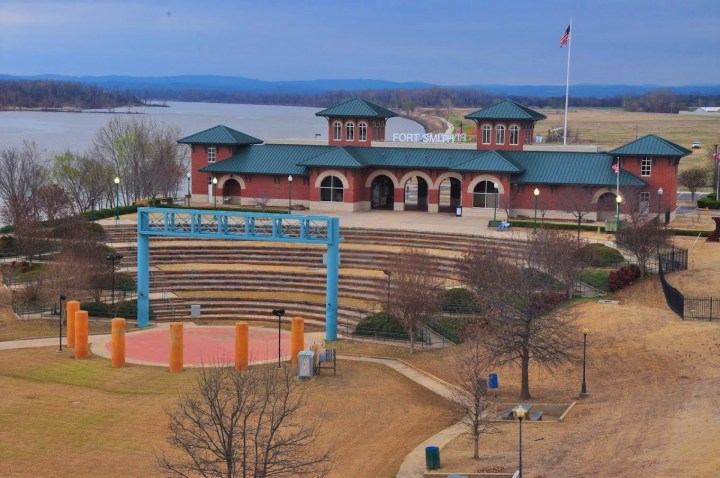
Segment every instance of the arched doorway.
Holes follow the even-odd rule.
[[[461,181],[455,178],[447,178],[440,183],[439,188],[439,201],[438,212],[444,212],[455,213],[457,207],[461,205]]]
[[[407,180],[404,186],[404,209],[407,210],[428,211],[428,184],[426,180],[419,176],[414,176]]]
[[[241,204],[241,200],[242,190],[241,186],[237,180],[231,178],[225,181],[223,185],[223,203],[230,204],[234,204],[238,205]]]
[[[477,208],[496,209],[498,205],[498,190],[493,182],[489,181],[480,181],[475,187],[473,191],[473,207]]]
[[[392,181],[388,176],[380,175],[373,179],[371,190],[371,209],[388,209],[393,210],[394,206],[394,185]]]
[[[597,220],[599,221],[612,220],[616,219],[616,195],[610,192],[606,192],[599,197],[597,203]]]

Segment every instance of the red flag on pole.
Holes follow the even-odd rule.
[[[560,46],[561,48],[569,42],[570,38],[570,25],[569,25],[560,40]]]
[[[612,169],[613,169],[615,174],[619,174],[619,163],[615,163],[612,165]]]

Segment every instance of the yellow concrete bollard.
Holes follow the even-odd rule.
[[[170,356],[169,360],[170,372],[174,373],[183,371],[183,323],[170,323]]]
[[[125,360],[126,356],[125,351],[125,343],[126,321],[124,318],[113,318],[111,322],[111,368],[121,368],[125,366]]]
[[[248,368],[249,362],[249,331],[247,322],[237,322],[235,326],[235,370],[242,370]]]
[[[75,359],[84,359],[88,358],[88,312],[83,310],[79,310],[75,312]]]
[[[298,363],[298,354],[304,349],[304,319],[301,317],[295,317],[291,319],[291,348],[290,352],[291,356],[291,361],[294,365]]]
[[[80,301],[71,300],[66,303],[66,319],[67,323],[66,328],[67,334],[66,347],[74,347],[75,343],[75,314],[80,308]]]

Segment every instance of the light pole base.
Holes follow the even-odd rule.
[[[589,393],[587,392],[582,392],[579,394],[579,398],[583,399],[588,397],[589,395]]]

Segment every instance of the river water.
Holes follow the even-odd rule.
[[[210,103],[168,102],[166,107],[119,108],[112,111],[99,110],[79,112],[0,111],[0,149],[22,145],[24,140],[35,141],[41,151],[48,157],[69,150],[76,153],[83,153],[90,149],[97,131],[115,116],[127,117],[131,114],[142,114],[159,122],[181,128],[181,138],[221,124],[264,140],[279,139],[327,140],[328,129],[326,118],[314,116],[322,108]],[[418,123],[402,118],[392,118],[387,122],[386,137],[391,139],[394,133],[422,134],[424,130]]]

